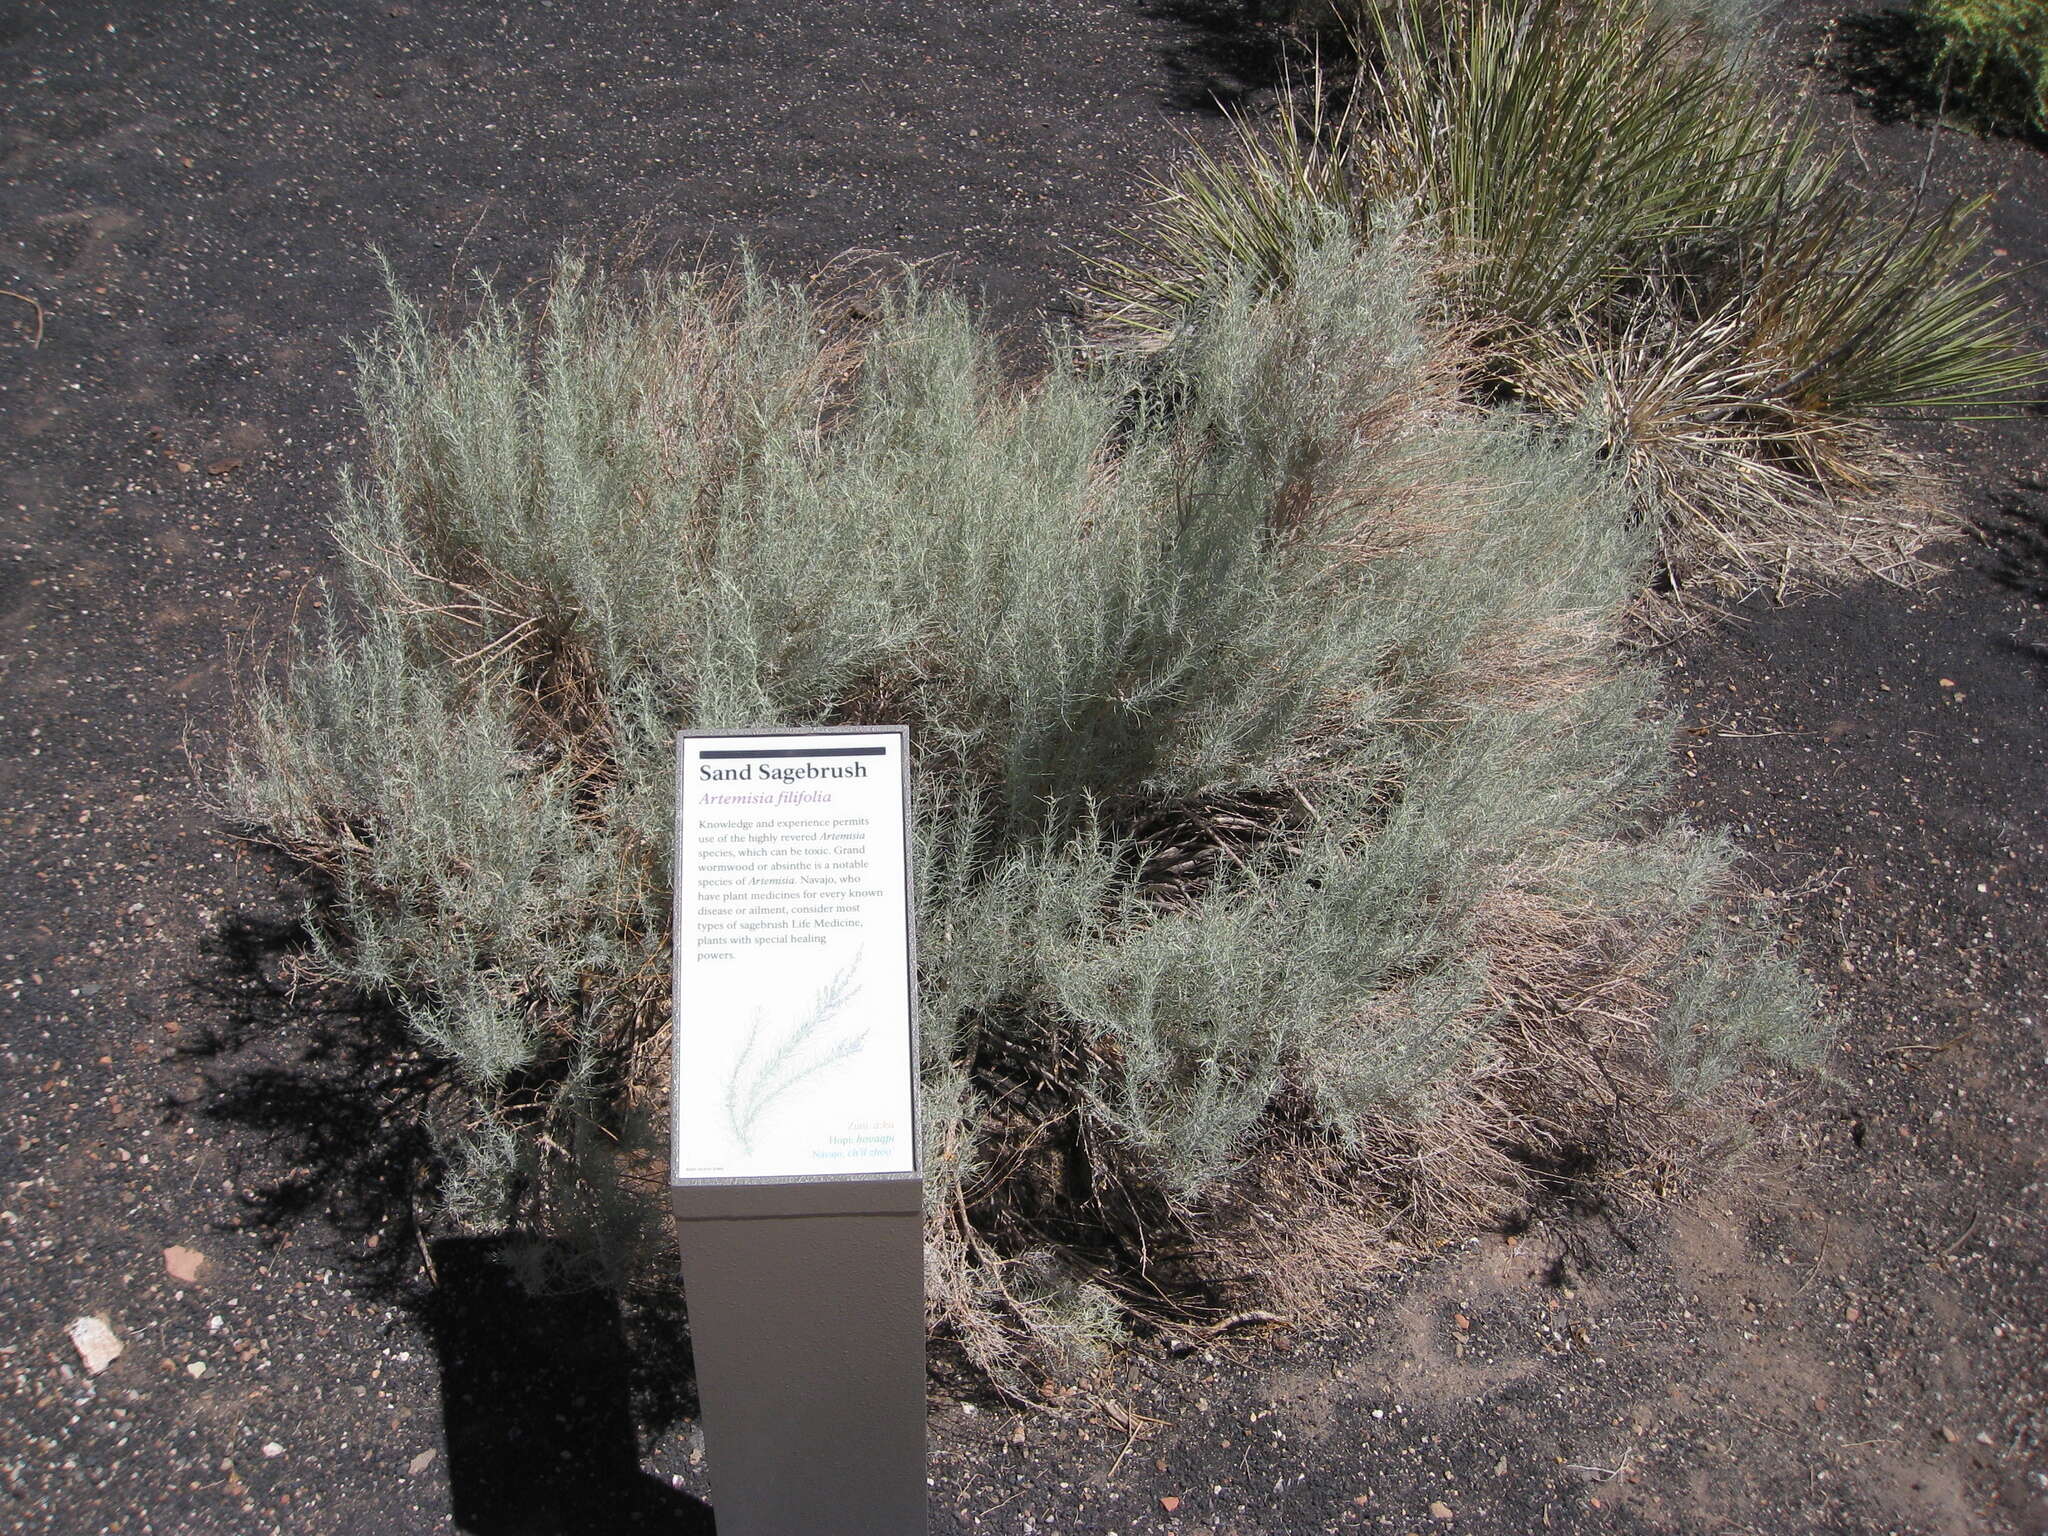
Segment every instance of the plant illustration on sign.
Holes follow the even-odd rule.
[[[797,1086],[858,1053],[865,1041],[866,1030],[830,1035],[831,1025],[857,995],[861,953],[857,951],[852,960],[817,992],[808,1010],[771,1046],[762,1044],[764,1014],[757,1008],[745,1043],[735,1060],[726,1086],[725,1107],[729,1128],[742,1149],[751,1156],[754,1136],[763,1113]]]

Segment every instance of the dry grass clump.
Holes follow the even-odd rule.
[[[1360,74],[1340,91],[1321,78],[1272,128],[1243,122],[1231,153],[1199,153],[1158,188],[1143,258],[1104,275],[1106,319],[1151,340],[1173,331],[1216,274],[1246,265],[1284,284],[1287,253],[1304,224],[1335,212],[1363,232],[1388,205],[1411,206],[1434,236],[1440,298],[1475,344],[1474,388],[1483,398],[1518,401],[1591,438],[1628,474],[1635,515],[1657,525],[1662,583],[1711,596],[1864,573],[1902,576],[1945,523],[1929,485],[1883,435],[1882,422],[1905,411],[1965,415],[1998,410],[2040,371],[1996,301],[1999,279],[1986,268],[1977,203],[1933,208],[1854,190],[1841,157],[1769,97],[1742,40],[1695,13],[1645,0],[1579,6],[1563,0],[1395,0],[1353,8]]]
[[[407,303],[362,359],[374,453],[336,518],[351,608],[255,697],[231,782],[237,815],[322,877],[316,970],[394,1004],[448,1071],[436,1113],[449,1222],[571,1238],[611,1284],[659,1283],[673,733],[683,727],[906,721],[914,744],[932,1322],[982,1368],[1010,1381],[1021,1352],[1080,1359],[1133,1316],[1198,1315],[1231,1293],[1246,1244],[1328,1243],[1303,1218],[1340,1211],[1360,1243],[1448,1234],[1528,1199],[1560,1159],[1617,1169],[1693,1158],[1703,1125],[1740,1112],[1754,1065],[1816,1050],[1810,987],[1751,929],[1725,926],[1742,904],[1725,845],[1658,812],[1669,746],[1651,675],[1624,661],[1615,636],[1651,553],[1614,476],[1581,449],[1459,400],[1448,344],[1423,325],[1416,244],[1394,227],[1304,231],[1281,291],[1244,269],[1201,296],[1197,320],[1145,361],[1063,365],[1019,389],[956,301],[910,285],[872,296],[860,324],[758,278],[673,277],[629,290],[567,265],[540,317],[494,302],[460,335],[437,335]],[[1290,1207],[1286,1178],[1313,1178],[1322,1207]]]

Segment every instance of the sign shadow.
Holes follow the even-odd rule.
[[[670,1536],[708,1536],[716,1530],[708,1505],[642,1469],[633,1403],[632,1364],[617,1298],[594,1290],[534,1296],[501,1261],[494,1239],[444,1239],[432,1244],[438,1286],[425,1314],[440,1359],[442,1405],[453,1523],[472,1536],[608,1536],[645,1531]]]

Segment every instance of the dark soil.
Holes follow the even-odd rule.
[[[376,245],[408,287],[458,303],[467,270],[527,285],[563,241],[628,260],[752,242],[776,271],[799,275],[854,247],[939,259],[1027,341],[1133,198],[1133,180],[1214,119],[1206,104],[1271,82],[1269,37],[1225,3],[795,6],[791,5],[19,5],[5,13],[0,465],[10,526],[0,577],[0,716],[8,788],[0,818],[0,1103],[0,1524],[26,1531],[559,1532],[709,1528],[681,1324],[586,1297],[526,1299],[476,1245],[422,1242],[412,1220],[422,1154],[401,1113],[423,1070],[384,1021],[282,995],[279,964],[298,936],[274,874],[222,833],[204,802],[236,676],[319,602],[333,471],[357,451],[346,343],[377,319]],[[1792,1137],[1734,1183],[1673,1209],[1557,1211],[1369,1289],[1329,1326],[1252,1328],[1184,1358],[1141,1348],[1062,1414],[935,1400],[933,1529],[1044,1532],[1415,1530],[1472,1530],[2048,1532],[2048,1188],[2042,1167],[2048,1050],[2048,448],[2037,416],[1931,442],[1988,532],[1930,586],[1751,605],[1671,658],[1688,726],[1679,799],[1699,821],[1734,826],[1764,883],[1792,895],[1806,958],[1832,989],[1844,1026],[1829,1078],[1784,1109]],[[2016,262],[2048,254],[2048,163],[2035,143],[1941,135],[1933,182],[1996,191],[1997,244]],[[1930,150],[1925,115],[1864,112],[1838,58],[1805,65],[1829,11],[1795,15],[1783,52],[1857,141],[1871,182],[1910,183]],[[88,1379],[64,1327],[105,1314],[126,1352]],[[167,1246],[206,1255],[196,1282],[167,1272]],[[2020,284],[2036,327],[2048,314],[2040,272]]]

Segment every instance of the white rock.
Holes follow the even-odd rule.
[[[260,1449],[263,1457],[267,1459],[273,1459],[284,1454],[284,1447],[277,1442],[271,1441],[265,1443]]]
[[[85,1316],[76,1319],[68,1326],[67,1333],[79,1353],[88,1373],[96,1376],[105,1370],[124,1350],[124,1344],[118,1339],[104,1316]]]

